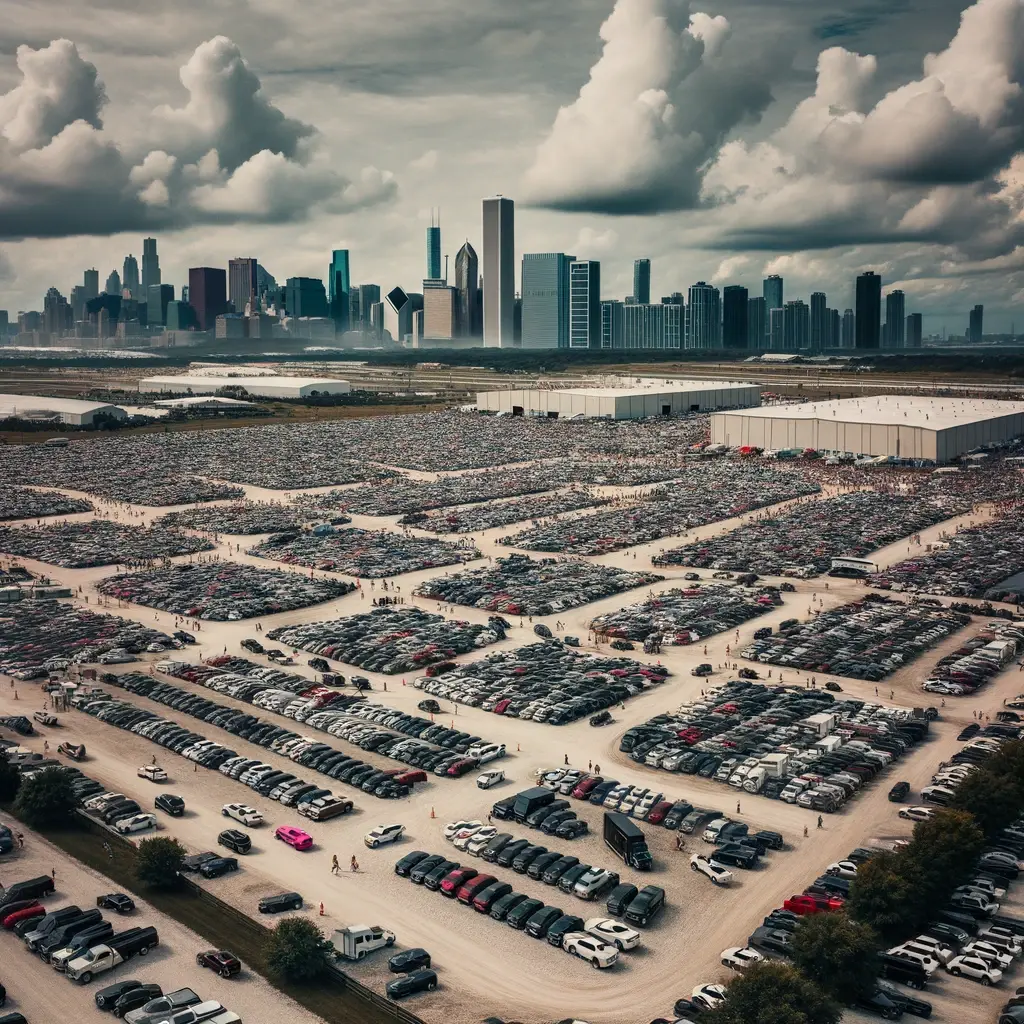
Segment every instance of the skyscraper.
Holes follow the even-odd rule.
[[[968,337],[970,342],[976,344],[981,343],[983,336],[983,326],[984,306],[979,304],[973,307],[970,313]]]
[[[601,349],[618,349],[623,347],[624,313],[625,304],[618,300],[602,301],[601,308]]]
[[[256,311],[257,305],[257,260],[253,258],[233,258],[229,260],[227,277],[228,285],[228,300],[236,313],[245,315],[248,306],[252,311]]]
[[[480,326],[477,322],[477,313],[479,283],[478,260],[477,255],[471,244],[467,240],[457,253],[455,261],[455,286],[458,293],[458,322],[459,332],[462,337],[479,337]]]
[[[870,270],[856,278],[856,349],[878,349],[880,342],[881,302],[881,277]]]
[[[768,311],[769,320],[768,343],[768,348],[777,352],[784,350],[784,308],[774,308]]]
[[[907,316],[906,321],[906,348],[920,348],[922,345],[922,322],[923,318],[921,313],[914,313]]]
[[[442,278],[441,257],[441,230],[439,222],[432,213],[431,222],[426,231],[427,279],[438,280]]]
[[[714,349],[720,347],[721,337],[721,300],[718,288],[701,281],[690,287],[688,298],[688,327],[685,347],[691,349]]]
[[[168,303],[174,299],[174,289],[172,285],[155,284],[150,286],[147,295],[147,314],[149,326],[162,326],[166,324],[166,312]]]
[[[579,260],[570,263],[569,304],[569,348],[574,349],[598,349],[601,345],[600,274],[600,261]]]
[[[856,341],[856,334],[855,315],[853,309],[846,309],[842,315],[841,330],[841,347],[846,348],[851,348],[855,347]]]
[[[125,259],[123,263],[122,276],[122,288],[129,291],[130,297],[136,299],[140,298],[140,280],[138,263],[136,259],[133,255],[129,254]]]
[[[58,337],[71,326],[71,310],[67,300],[55,287],[51,287],[47,292],[44,298],[43,309],[43,330],[53,337]]]
[[[762,297],[756,297],[748,299],[748,336],[747,347],[752,350],[762,349],[766,347],[768,342],[768,320],[766,300]]]
[[[763,281],[763,294],[766,304],[766,308],[769,314],[772,309],[782,309],[784,306],[784,285],[783,278],[778,275],[771,275]]]
[[[443,340],[450,340],[455,337],[457,324],[457,293],[455,288],[448,286],[444,279],[424,279],[423,284],[423,335],[424,339]]]
[[[633,298],[637,304],[650,304],[651,264],[650,258],[641,258],[634,261],[633,284]]]
[[[886,301],[885,344],[889,347],[902,349],[905,345],[905,296],[903,290],[893,290],[887,294]]]
[[[350,306],[351,278],[349,249],[333,250],[328,277],[328,300],[330,308],[330,316],[334,319],[337,331],[342,332],[349,329],[351,324]]]
[[[84,283],[85,297],[86,301],[96,298],[99,294],[99,277],[98,270],[94,268],[84,271]]]
[[[522,308],[522,347],[533,349],[553,349],[570,347],[570,267],[576,257],[562,253],[529,253],[523,255],[521,286]]]
[[[150,285],[161,284],[161,275],[157,250],[157,240],[153,238],[145,238],[143,244],[142,272],[141,277],[141,297],[147,297]]]
[[[722,322],[722,346],[727,349],[745,349],[748,345],[748,289],[740,286],[726,286],[723,291],[722,304],[723,315]]]
[[[827,298],[824,292],[813,292],[810,298],[810,347],[816,351],[826,347],[826,333],[827,327],[826,320]]]
[[[788,351],[793,351],[808,348],[810,343],[810,308],[801,300],[791,300],[785,304],[783,311],[783,348]]]
[[[325,318],[329,316],[328,299],[321,279],[294,277],[286,280],[286,309],[289,317],[308,317]]]
[[[512,347],[514,342],[515,271],[514,206],[513,200],[500,196],[483,200],[483,338],[485,347]]]
[[[199,267],[189,269],[189,303],[194,309],[198,328],[203,331],[214,330],[217,317],[225,313],[227,302],[226,290],[227,286],[226,272],[222,268]]]
[[[841,317],[838,310],[830,308],[826,310],[826,336],[823,343],[825,348],[830,349],[838,348],[840,344],[841,332]]]
[[[358,293],[359,326],[366,331],[372,328],[371,312],[374,306],[380,304],[380,286],[375,284],[363,284],[352,290]],[[354,328],[358,325],[353,321],[350,326]],[[350,296],[354,293],[350,292]]]
[[[109,295],[121,296],[121,278],[116,269],[113,269],[106,280],[104,290]]]

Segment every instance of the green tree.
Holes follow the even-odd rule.
[[[883,852],[860,866],[850,888],[850,895],[845,908],[852,918],[870,928],[881,936],[883,940],[898,940],[924,922],[924,916],[928,909],[920,906],[918,889],[904,873],[906,860],[903,854]]]
[[[141,840],[138,846],[135,873],[140,882],[153,889],[172,889],[180,884],[180,875],[186,850],[176,839],[164,837],[153,837]]]
[[[793,935],[790,948],[793,964],[811,981],[829,996],[842,1004],[853,1003],[859,996],[872,992],[877,976],[876,955],[880,947],[878,937],[870,928],[851,919],[844,913],[814,914],[805,920]]]
[[[791,966],[776,962],[765,962],[754,966],[727,984],[727,1000],[712,1011],[700,1015],[701,1024],[839,1024],[842,1009],[819,988]]]
[[[17,769],[9,763],[6,752],[0,750],[0,803],[8,803],[14,799],[18,791],[21,779]]]
[[[904,876],[918,889],[918,904],[927,915],[939,903],[945,901],[952,892],[971,872],[984,846],[984,834],[972,815],[961,810],[942,809],[932,819],[917,823],[910,845],[901,852]]]
[[[14,813],[29,826],[42,829],[66,826],[72,821],[73,813],[79,802],[73,791],[69,774],[59,767],[51,767],[35,774],[19,786],[14,806]]]
[[[971,814],[985,835],[992,838],[1019,817],[1024,803],[1024,786],[1013,776],[983,769],[968,775],[957,788],[951,807]]]
[[[316,925],[309,921],[299,918],[289,918],[278,923],[269,936],[267,944],[267,963],[272,973],[284,980],[291,982],[303,982],[313,979],[323,970],[326,963],[325,956],[333,950],[333,946]]]

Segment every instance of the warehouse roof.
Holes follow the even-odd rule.
[[[173,399],[158,400],[154,402],[155,406],[174,408],[232,406],[237,407],[252,407],[255,403],[236,399],[214,396],[193,396]]]
[[[162,375],[145,378],[140,384],[166,384],[176,389],[184,390],[190,387],[225,387],[234,386],[249,389],[290,387],[294,388],[315,387],[326,385],[345,385],[347,381],[325,378],[311,378],[269,375],[246,377],[232,377],[216,375]]]
[[[840,420],[864,423],[902,425],[940,430],[1001,417],[1024,414],[1024,402],[975,399],[945,398],[893,395],[884,395],[799,404],[780,405],[727,412],[722,414],[732,416],[755,416],[759,418]]]
[[[80,415],[117,408],[109,403],[85,401],[81,400],[17,394],[0,394],[0,416],[5,416],[32,411],[44,411],[58,413],[68,413]]]
[[[635,378],[622,381],[620,385],[610,386],[550,388],[536,387],[498,389],[494,390],[514,390],[537,391],[551,390],[561,394],[569,394],[596,397],[637,397],[656,394],[742,389],[757,387],[755,383],[711,380],[700,380]]]

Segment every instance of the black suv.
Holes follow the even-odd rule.
[[[224,874],[238,869],[238,862],[236,858],[230,857],[216,857],[205,862],[199,866],[198,871],[205,878],[210,879],[219,877]]]
[[[218,836],[218,844],[226,847],[236,853],[241,854],[245,854],[249,852],[252,846],[251,837],[246,833],[237,829],[228,829],[221,832]]]
[[[275,913],[284,911],[301,909],[303,905],[303,898],[298,892],[288,892],[262,898],[258,904],[259,913]]]
[[[659,886],[649,885],[642,888],[638,894],[626,908],[623,916],[626,920],[645,927],[653,917],[657,915],[663,908],[665,903],[665,890]]]
[[[179,795],[169,794],[161,794],[156,797],[154,803],[155,807],[174,817],[179,817],[183,815],[185,810],[185,802]]]

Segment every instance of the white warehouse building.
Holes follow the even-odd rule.
[[[139,391],[145,392],[204,395],[213,394],[221,388],[232,386],[244,388],[248,394],[257,397],[287,399],[309,397],[315,394],[326,395],[348,394],[351,390],[350,384],[344,380],[277,376],[273,375],[245,377],[241,376],[199,376],[186,374],[148,377],[139,381]]]
[[[760,388],[757,384],[719,381],[641,379],[621,386],[605,387],[581,387],[550,389],[518,389],[477,393],[476,410],[484,412],[555,418],[583,417],[614,419],[639,419],[729,408],[747,408],[760,405]]]
[[[711,420],[712,443],[767,449],[807,449],[860,456],[884,456],[941,463],[951,461],[983,444],[1006,441],[1024,434],[1024,402],[948,398],[886,395],[715,413]]]
[[[0,418],[16,418],[40,422],[56,422],[73,426],[88,426],[93,424],[97,416],[103,414],[120,420],[127,418],[124,409],[110,404],[80,400],[15,394],[0,394]]]

